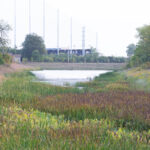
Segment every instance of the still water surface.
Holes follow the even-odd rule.
[[[41,71],[32,71],[32,73],[40,80],[38,81],[49,83],[54,85],[58,85],[63,86],[70,84],[68,85],[74,85],[78,82],[86,82],[91,80],[95,77],[101,75],[99,74],[103,74],[110,71],[104,70],[43,70]]]

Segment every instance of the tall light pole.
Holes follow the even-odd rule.
[[[82,30],[82,55],[85,56],[85,27],[83,27]]]
[[[68,50],[68,64],[70,60],[69,61],[70,57],[70,53],[72,58],[72,18],[71,16],[70,23],[70,50]]]
[[[43,0],[43,40],[45,40],[45,0]]]
[[[70,23],[70,46],[71,56],[72,58],[72,18],[71,16]]]
[[[16,0],[14,0],[14,48],[16,48]]]
[[[98,32],[96,32],[96,50],[98,53]]]
[[[31,0],[29,0],[29,34],[31,34]]]
[[[57,11],[57,53],[59,56],[59,8]]]
[[[68,64],[70,61],[70,52],[68,48]]]

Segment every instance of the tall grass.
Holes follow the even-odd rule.
[[[139,150],[143,149],[147,150],[150,148],[148,143],[149,141],[149,133],[144,132],[132,131],[132,132],[123,128],[116,129],[114,121],[111,121],[107,119],[95,120],[91,120],[87,119],[83,121],[77,122],[73,122],[71,121],[67,122],[63,121],[61,117],[57,117],[47,114],[49,113],[44,113],[23,110],[16,107],[12,107],[8,108],[2,107],[1,109],[1,113],[6,119],[1,119],[0,142],[0,150],[15,149],[22,149],[20,150],[29,149],[37,149],[41,150],[45,149],[60,150],[74,150],[78,149],[85,150],[109,149],[120,150],[132,150],[134,149]]]
[[[7,101],[18,103],[24,103],[27,101],[32,102],[35,98],[39,97],[38,98],[47,96],[51,95],[68,93],[81,93],[82,91],[77,88],[67,88],[55,86],[50,85],[42,83],[36,82],[34,82],[35,77],[29,72],[27,71],[25,72],[17,73],[10,75],[6,81],[4,81],[0,87],[0,100],[4,102],[4,103]]]
[[[150,128],[150,94],[149,94],[142,92],[111,92],[107,93],[98,93],[92,94],[88,93],[84,94],[68,94],[52,96],[46,98],[42,100],[37,100],[37,104],[36,102],[33,107],[42,111],[51,113],[55,115],[59,115],[63,114],[64,115],[66,119],[80,121],[78,120],[93,119],[97,119],[108,118],[111,120],[116,120],[116,125],[118,126],[127,127],[128,129],[147,130]]]

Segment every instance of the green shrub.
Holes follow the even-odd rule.
[[[0,53],[0,64],[8,64],[12,63],[12,58],[9,54],[5,53],[5,54]]]
[[[34,50],[32,53],[32,57],[30,58],[33,58],[33,61],[38,61],[39,63],[40,59],[40,55],[39,50]]]
[[[28,59],[27,58],[23,58],[22,62],[23,61],[24,62],[28,62]]]
[[[3,57],[5,64],[9,64],[12,63],[12,58],[9,54],[5,53],[7,54],[3,54]]]

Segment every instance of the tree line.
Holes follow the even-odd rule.
[[[80,63],[84,62],[93,63],[122,63],[126,62],[127,59],[123,57],[119,57],[109,56],[110,57],[103,56],[99,56],[99,55],[94,48],[91,48],[91,54],[87,54],[83,57],[84,56],[78,56],[74,54],[68,56],[68,54],[62,54],[60,53],[59,55],[55,54],[47,54],[44,43],[43,39],[39,36],[37,34],[33,33],[26,36],[24,43],[23,41],[23,46],[22,53],[23,61],[27,61],[44,62],[65,62]]]
[[[9,44],[8,33],[11,29],[11,28],[8,24],[1,20],[0,21],[0,64],[9,63],[11,63],[12,59],[10,55],[7,52],[14,54],[21,54],[22,57],[24,61],[51,62],[81,62],[102,63],[123,63],[127,61],[128,60],[128,67],[133,67],[138,66],[145,63],[150,62],[150,25],[144,25],[144,26],[137,29],[137,37],[139,40],[137,44],[132,44],[128,45],[127,49],[127,53],[128,59],[127,58],[123,57],[105,56],[99,56],[97,52],[93,49],[91,54],[86,54],[86,57],[73,55],[69,57],[69,60],[67,54],[53,55],[49,55],[47,54],[44,42],[42,38],[36,34],[30,34],[26,36],[25,40],[22,45],[22,49],[20,50],[13,49],[8,47]]]
[[[127,50],[128,53],[129,51],[133,54],[130,55],[129,64],[128,62],[128,67],[136,67],[146,63],[149,63],[150,61],[150,25],[144,25],[144,26],[137,29],[137,38],[139,39],[138,42],[134,48],[133,47],[129,47]]]
[[[10,55],[7,53],[16,54],[20,54],[22,59],[21,60],[25,62],[27,61],[32,62],[61,62],[80,63],[86,62],[89,63],[125,63],[127,60],[128,59],[124,57],[104,56],[99,56],[99,55],[94,48],[91,48],[91,52],[92,51],[90,54],[86,54],[83,58],[83,56],[78,56],[74,54],[68,57],[68,54],[61,54],[57,55],[51,54],[47,54],[46,48],[44,42],[44,41],[41,37],[34,33],[26,35],[24,42],[22,44],[22,49],[18,50],[16,48],[12,48],[8,47],[9,44],[8,33],[11,29],[11,28],[8,24],[3,21],[0,21],[0,64],[9,63],[13,60],[12,59]]]

